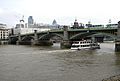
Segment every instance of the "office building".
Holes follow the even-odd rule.
[[[34,23],[33,17],[31,16],[29,16],[28,19],[28,27],[32,27]]]

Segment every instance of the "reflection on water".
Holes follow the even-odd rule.
[[[49,47],[44,46],[36,47],[26,46],[16,45],[0,46],[0,81],[100,81],[104,78],[115,75],[120,74],[120,53],[115,53],[114,50],[114,44],[112,43],[102,43],[101,45],[101,49],[93,50],[79,50],[81,51],[66,49],[60,49],[59,45],[57,44],[53,45],[55,46]]]

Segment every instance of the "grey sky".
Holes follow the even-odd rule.
[[[23,15],[25,16],[25,20],[27,20],[28,16],[32,15],[35,21],[39,23],[46,23],[51,24],[54,18],[55,19],[56,19],[59,24],[69,24],[73,23],[75,18],[77,18],[78,22],[86,23],[89,21],[96,24],[101,24],[108,23],[108,20],[111,19],[113,23],[117,23],[120,19],[120,9],[119,11],[120,5],[119,6],[120,2],[119,0],[0,0],[0,22],[8,24],[10,26],[15,26],[15,23],[18,23],[22,16]]]

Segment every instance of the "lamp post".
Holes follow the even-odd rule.
[[[90,32],[90,28],[91,24],[90,23],[92,22],[88,21],[88,31],[86,32]]]

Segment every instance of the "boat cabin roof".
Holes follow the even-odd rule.
[[[72,43],[92,43],[92,41],[90,40],[85,40],[81,41],[75,41]]]

